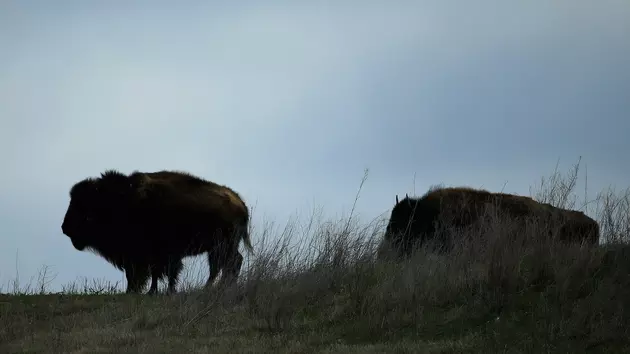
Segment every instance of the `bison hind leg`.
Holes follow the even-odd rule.
[[[178,282],[178,278],[183,268],[183,262],[181,258],[174,258],[169,261],[167,269],[168,282],[168,286],[167,293],[170,294],[174,294],[176,291],[176,287]]]
[[[225,261],[223,268],[223,272],[221,282],[224,285],[230,285],[234,283],[237,279],[240,273],[243,261],[243,257],[241,253],[236,250],[236,252],[232,253],[230,257]]]
[[[151,283],[149,291],[147,293],[148,295],[152,295],[157,294],[158,290],[158,282],[161,277],[163,277],[164,273],[164,267],[159,265],[153,265],[151,271]]]
[[[219,259],[215,253],[213,252],[208,252],[207,254],[209,269],[209,276],[205,285],[206,289],[212,286],[212,285],[216,279],[220,270],[221,270],[221,264]]]

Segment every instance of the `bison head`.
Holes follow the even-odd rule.
[[[70,202],[61,227],[64,234],[70,238],[74,247],[78,250],[82,250],[90,244],[89,238],[93,236],[94,232],[98,230],[96,223],[98,219],[98,214],[96,198],[98,191],[96,181],[92,179],[86,179],[74,185],[70,192]]]
[[[70,192],[70,203],[62,224],[62,232],[70,238],[74,247],[78,250],[83,250],[87,247],[96,246],[102,238],[115,231],[128,218],[130,202],[133,197],[136,185],[132,179],[125,175],[112,170],[104,172],[99,179],[89,178],[75,184]]]
[[[418,200],[413,200],[407,195],[405,195],[405,198],[401,200],[398,199],[398,195],[396,195],[396,203],[392,210],[389,221],[386,228],[385,235],[386,239],[390,238],[395,234],[404,231],[408,226],[414,213]]]

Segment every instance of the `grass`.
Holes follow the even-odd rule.
[[[376,262],[374,257],[387,219],[363,224],[352,218],[310,223],[302,230],[293,222],[278,234],[269,227],[254,233],[256,254],[247,260],[238,286],[223,290],[215,289],[205,292],[194,288],[206,278],[201,273],[196,281],[187,281],[175,296],[154,296],[122,294],[119,287],[97,282],[73,285],[57,295],[46,292],[46,276],[42,275],[40,285],[0,296],[0,352],[5,353],[290,353],[302,352],[335,353],[630,353],[630,247],[623,242],[628,230],[630,193],[608,190],[598,195],[594,202],[606,244],[594,249],[580,246],[564,247],[539,238],[541,225],[519,228],[499,215],[478,230],[458,230],[470,238],[458,245],[452,254],[439,256],[421,249],[411,260],[402,263]],[[575,189],[578,168],[565,177],[555,174],[536,197],[560,207],[576,201],[567,197]],[[199,269],[205,269],[204,257],[199,257]],[[297,238],[300,231],[307,236]]]

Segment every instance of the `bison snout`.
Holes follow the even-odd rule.
[[[72,228],[68,222],[64,221],[61,226],[61,229],[64,234],[68,236],[71,236],[73,230],[72,229]]]
[[[77,232],[76,227],[74,227],[69,223],[64,221],[61,226],[61,229],[64,235],[65,234],[67,236],[72,238]]]

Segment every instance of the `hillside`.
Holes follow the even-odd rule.
[[[332,353],[630,353],[630,245],[610,243],[593,249],[578,246],[566,247],[540,238],[544,231],[535,226],[520,228],[499,217],[461,243],[451,255],[437,256],[422,250],[410,261],[403,263],[375,262],[374,257],[384,223],[362,224],[343,221],[323,223],[295,250],[290,232],[276,243],[266,243],[265,232],[257,235],[256,254],[246,262],[238,287],[207,292],[191,289],[195,284],[183,284],[179,294],[172,296],[123,295],[105,284],[78,286],[61,294],[47,294],[46,289],[0,296],[0,353],[286,353],[307,352]],[[619,206],[628,205],[627,194],[600,196],[600,224],[607,239],[620,238],[624,225],[620,215],[629,215]]]
[[[165,296],[154,297],[119,294],[95,294],[5,295],[0,297],[0,353],[79,353],[132,352],[155,353],[197,352],[230,353],[236,352],[417,353],[507,352],[514,353],[539,352],[567,353],[582,352],[630,352],[628,333],[630,322],[630,247],[610,247],[591,252],[577,249],[544,259],[545,266],[537,262],[542,254],[521,259],[520,270],[505,264],[465,271],[460,263],[453,265],[437,260],[401,269],[380,267],[367,263],[343,269],[321,269],[274,279],[249,280],[241,287],[222,293],[181,293],[170,298]]]

